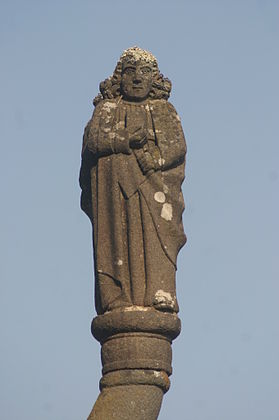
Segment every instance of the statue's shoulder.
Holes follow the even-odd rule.
[[[153,99],[148,102],[148,104],[151,110],[153,109],[155,111],[159,113],[169,114],[169,113],[176,116],[177,114],[177,112],[173,104],[167,100],[165,99]]]
[[[158,108],[163,107],[163,108],[167,106],[167,100],[163,99],[149,99],[148,102],[149,107],[152,108]]]
[[[92,115],[85,128],[85,134],[90,132],[95,129],[94,128],[98,126],[100,119],[106,118],[111,114],[112,110],[117,108],[118,104],[116,99],[104,99],[96,104]]]
[[[103,108],[110,109],[116,108],[120,102],[121,102],[119,98],[114,98],[112,99],[104,99],[100,104]]]
[[[96,105],[95,110],[96,113],[105,112],[109,112],[114,109],[117,108],[119,101],[119,99],[104,99]]]
[[[166,105],[168,110],[171,114],[173,114],[177,115],[177,112],[174,106],[171,102],[166,101]]]

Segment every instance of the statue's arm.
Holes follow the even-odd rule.
[[[84,130],[83,141],[81,160],[81,165],[79,177],[79,183],[82,191],[81,194],[81,206],[82,210],[86,213],[91,220],[92,220],[91,184],[91,169],[96,161],[95,156],[89,151],[87,143],[87,133],[89,122]]]
[[[81,159],[81,166],[79,180],[80,186],[82,191],[81,196],[81,208],[89,217],[92,220],[91,175],[91,169],[95,166],[97,162],[99,157],[108,154],[112,153],[111,149],[109,148],[107,144],[103,144],[99,148],[99,136],[100,114],[101,109],[98,105],[95,109],[91,118],[87,124],[84,130]]]
[[[174,107],[171,103],[167,102],[165,111],[166,113],[164,121],[164,126],[162,132],[158,136],[158,145],[160,152],[160,165],[162,171],[172,168],[184,163],[187,149],[184,135],[180,119]]]
[[[102,101],[95,109],[92,117],[85,129],[83,144],[83,153],[87,151],[97,158],[116,153],[124,153],[128,154],[131,153],[128,134],[124,128],[124,118],[123,121],[123,128],[119,120],[119,115],[117,115],[120,111],[115,102],[109,101]]]

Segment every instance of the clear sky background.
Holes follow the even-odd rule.
[[[189,242],[179,256],[177,284],[183,330],[173,345],[174,369],[171,388],[164,400],[159,420],[279,420],[279,329],[278,325],[279,277],[278,258],[279,216],[279,145],[278,141],[279,63],[278,51],[279,31],[279,2],[270,0],[184,0],[122,0],[84,1],[62,0],[2,1],[0,6],[1,84],[0,124],[1,138],[0,297],[0,416],[1,420],[85,420],[97,396],[100,373],[99,345],[90,335],[90,323],[94,315],[92,253],[90,222],[80,209],[78,178],[83,128],[92,114],[92,99],[98,92],[99,82],[111,74],[122,51],[134,45],[150,50],[157,58],[161,72],[174,82],[171,100],[181,117],[188,145],[187,172],[183,189],[186,203],[184,223]]]

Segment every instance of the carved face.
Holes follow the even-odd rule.
[[[143,61],[139,61],[135,63],[125,63],[123,66],[121,83],[122,91],[124,98],[133,101],[141,101],[147,98],[151,89],[152,85],[152,67],[147,63]]]

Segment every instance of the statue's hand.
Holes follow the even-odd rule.
[[[140,127],[133,132],[135,133],[130,134],[129,140],[130,146],[131,148],[136,149],[141,149],[147,142],[147,131],[145,127]]]
[[[136,151],[136,157],[140,167],[144,175],[155,171],[156,167],[154,160],[152,156],[148,151],[147,151],[140,150]]]
[[[129,136],[126,129],[122,127],[121,127],[116,130],[114,140],[114,152],[116,153],[131,154],[132,151],[131,150],[129,142]]]
[[[127,128],[129,133],[129,137],[130,147],[134,149],[141,149],[147,142],[147,137],[148,133],[147,126],[147,118],[145,110],[141,109],[142,108],[137,108],[135,112],[127,113],[127,122],[128,120]]]

